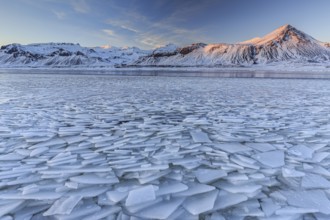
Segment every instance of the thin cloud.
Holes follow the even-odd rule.
[[[128,8],[115,5],[115,10],[118,12],[119,16],[104,21],[106,24],[111,25],[110,29],[114,28],[117,32],[115,37],[112,36],[111,40],[117,40],[120,42],[135,42],[135,45],[144,48],[150,49],[165,45],[169,43],[173,43],[179,45],[185,45],[190,43],[201,42],[205,41],[206,37],[200,33],[201,28],[191,28],[189,29],[181,25],[185,18],[185,16],[192,16],[197,13],[198,15],[198,7],[194,6],[191,10],[188,3],[175,3],[175,5],[184,6],[184,10],[180,7],[184,16],[180,14],[180,10],[178,9],[173,10],[169,15],[155,20],[155,18],[148,16],[138,7],[134,7],[134,5]],[[121,32],[121,29],[131,31],[132,35],[127,35],[127,33]],[[163,4],[158,4],[157,7],[162,8]],[[208,1],[216,1],[214,0],[205,0]]]
[[[109,29],[104,29],[101,31],[110,36],[116,36],[115,32],[113,30]]]
[[[87,4],[86,0],[71,0],[71,4],[74,10],[79,13],[88,13],[90,11],[90,7],[88,3]]]
[[[182,19],[178,9],[171,13],[170,18],[167,17],[163,19],[156,21],[151,21],[150,18],[141,13],[137,8],[132,7],[129,9],[126,8],[123,12],[125,19],[115,21],[111,19],[108,20],[107,23],[114,26],[118,26],[124,29],[128,30],[130,26],[135,26],[139,27],[132,30],[137,34],[136,37],[138,39],[138,43],[148,47],[155,47],[162,46],[170,42],[173,43],[180,44],[184,41],[194,41],[195,38],[198,31],[197,29],[188,29],[178,26],[177,21]],[[185,15],[190,15],[195,14],[198,8],[194,7],[193,9],[188,9],[183,9]],[[162,7],[163,5],[161,4],[157,7]],[[184,6],[188,8],[189,4]],[[199,33],[199,37],[201,37]]]
[[[67,14],[65,12],[61,11],[58,11],[54,10],[52,11],[55,16],[59,19],[62,20],[66,18]]]
[[[119,26],[123,29],[133,32],[138,33],[140,32],[138,30],[131,27],[129,27],[125,25],[123,25]]]
[[[138,43],[142,44],[143,45],[148,47],[149,48],[155,48],[163,46],[169,43],[169,38],[165,37],[161,35],[149,33],[143,33],[145,34],[140,34],[138,37]]]
[[[126,21],[122,21],[110,19],[109,18],[106,22],[106,23],[112,25],[110,26],[118,27],[122,29],[130,31],[135,33],[139,33],[140,31],[133,27],[130,23],[131,22]]]

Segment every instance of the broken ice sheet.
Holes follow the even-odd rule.
[[[330,202],[326,195],[324,191],[320,190],[310,190],[308,191],[283,191],[281,192],[287,199],[288,204],[297,207],[311,209],[315,210],[315,209],[324,214],[330,215]]]
[[[0,157],[0,161],[16,161],[21,160],[26,157],[26,156],[16,153],[10,153],[8,154],[1,154]]]
[[[284,138],[280,135],[265,135],[267,136],[260,137],[255,139],[256,142],[271,142],[282,141],[283,139]]]
[[[330,156],[330,153],[328,152],[316,152],[318,153],[314,153],[313,160],[314,161],[318,163],[322,162],[322,161]]]
[[[268,143],[246,143],[246,147],[247,146],[254,149],[259,151],[264,152],[275,150],[277,149],[272,145]]]
[[[110,200],[115,203],[117,203],[121,201],[125,198],[127,197],[128,193],[128,192],[112,191],[108,191],[106,194],[109,200]]]
[[[284,157],[285,155],[283,151],[278,150],[276,151],[267,151],[269,152],[255,154],[253,157],[262,164],[272,168],[280,167],[284,165]]]
[[[306,174],[306,175],[302,177],[301,186],[306,189],[329,189],[330,187],[330,181],[323,177],[319,175],[313,174]]]
[[[48,151],[50,149],[47,147],[41,147],[37,148],[31,151],[30,156],[31,157],[38,156],[44,152]]]
[[[262,209],[262,210],[265,214],[267,217],[272,216],[275,212],[277,210],[281,208],[281,206],[277,204],[276,203],[276,202],[271,199],[267,198],[265,200],[264,198],[260,204]]]
[[[82,198],[81,196],[72,196],[68,197],[63,197],[55,201],[51,207],[45,212],[42,214],[45,216],[49,216],[57,214],[63,214],[67,215],[71,213],[75,206],[79,203]]]
[[[249,183],[243,184],[237,184],[237,185],[221,181],[221,182],[216,183],[215,185],[219,188],[231,193],[245,193],[250,194],[248,193],[253,193],[261,189],[262,187],[261,185],[255,184],[247,184]]]
[[[215,188],[216,187],[204,184],[192,183],[187,183],[188,189],[184,191],[175,194],[172,196],[179,197],[185,197],[190,196],[207,192],[214,190]]]
[[[97,219],[101,218],[130,220],[153,219],[196,219],[215,220],[219,219],[302,220],[328,220],[330,214],[329,189],[329,137],[330,127],[328,122],[330,107],[323,103],[330,103],[330,96],[318,96],[321,87],[324,94],[330,91],[329,83],[318,80],[308,81],[294,80],[295,87],[288,81],[261,80],[233,79],[225,80],[184,78],[178,77],[153,78],[114,76],[88,76],[68,74],[65,78],[49,74],[39,76],[19,74],[19,83],[9,80],[0,85],[0,96],[16,97],[0,107],[0,206],[4,219]],[[147,200],[127,207],[126,202],[137,198]],[[143,193],[132,193],[145,186],[153,186]],[[212,209],[213,193],[219,191]],[[77,204],[68,198],[82,198]],[[191,198],[201,198],[198,202],[207,201],[201,205]],[[291,195],[280,189],[291,190]],[[33,77],[39,82],[33,85]],[[187,211],[182,205],[186,201]],[[266,84],[268,93],[263,92]],[[15,79],[15,73],[8,78]],[[200,214],[194,215],[188,211]]]
[[[318,209],[304,208],[299,208],[293,207],[287,206],[289,207],[286,207],[279,209],[275,211],[276,215],[283,215],[285,216],[297,214],[314,213],[315,213],[319,211]]]
[[[181,205],[184,200],[184,198],[174,198],[168,201],[164,201],[151,206],[137,213],[136,215],[143,218],[152,219],[166,219]]]
[[[156,196],[160,196],[169,194],[176,193],[184,191],[188,189],[188,186],[179,182],[174,182],[174,181],[172,182],[165,183],[161,185],[160,185],[158,190],[156,192]]]
[[[111,220],[112,214],[116,214],[120,212],[121,211],[121,207],[117,206],[105,206],[100,210],[98,211],[93,214],[85,216],[82,220],[91,220],[89,219],[97,220],[106,218]]]
[[[0,199],[7,199],[20,200],[18,199],[27,200],[52,200],[60,198],[64,193],[55,192],[51,191],[47,191],[31,193],[27,194],[24,195],[16,191],[7,191],[5,192],[0,192]]]
[[[191,131],[190,134],[192,137],[194,141],[194,142],[199,143],[210,143],[211,141],[208,136],[205,132],[196,130],[197,131]]]
[[[69,179],[73,182],[87,184],[109,184],[118,183],[119,181],[117,177],[115,176],[109,176],[101,177],[95,174],[83,174],[83,175],[72,177]]]
[[[305,173],[300,171],[298,171],[293,168],[287,168],[283,167],[282,169],[282,173],[283,177],[301,177],[305,176]]]
[[[314,150],[303,145],[298,145],[293,147],[288,150],[288,153],[298,157],[301,158],[306,158],[311,159],[313,156]]]
[[[248,197],[246,195],[237,193],[231,193],[224,191],[220,191],[214,205],[213,209],[214,211],[228,208],[229,207],[234,206],[238,204],[247,200],[248,200]]]
[[[243,145],[239,143],[222,143],[220,144],[215,144],[214,147],[221,150],[231,153],[235,153],[249,151],[252,149],[247,146]]]
[[[80,219],[81,217],[85,217],[89,215],[92,215],[100,211],[101,209],[101,207],[99,205],[95,204],[95,202],[91,200],[86,200],[82,202],[77,204],[71,212],[70,215],[64,215],[58,214],[54,216],[54,217],[58,219],[69,220]]]
[[[7,204],[2,204],[0,208],[0,218],[5,215],[8,214],[9,214],[18,207],[26,201],[22,200],[17,200],[15,201],[14,199],[14,201],[6,203]]]
[[[184,208],[192,214],[194,215],[198,215],[199,214],[213,209],[214,205],[216,199],[218,194],[218,190],[214,190],[212,191],[196,195],[189,197],[184,201],[183,206]]]
[[[127,206],[131,206],[140,204],[146,202],[152,201],[156,199],[155,190],[154,191],[154,186],[150,185],[146,185],[148,186],[143,186],[139,188],[131,190],[128,194],[125,205]]]
[[[20,190],[21,190],[23,195],[31,193],[35,193],[39,191],[39,186],[35,184],[29,184],[31,185],[27,185],[19,189]]]
[[[223,177],[227,176],[227,174],[226,172],[222,170],[210,169],[205,169],[201,168],[203,169],[197,169],[194,173],[196,176],[197,180],[201,183],[209,183],[217,180]]]

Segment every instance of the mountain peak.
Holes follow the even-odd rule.
[[[280,27],[281,28],[286,29],[290,29],[295,28],[293,26],[289,24],[286,24]]]
[[[278,28],[272,32],[271,33],[285,34],[286,33],[289,31],[296,32],[298,32],[303,33],[297,29],[293,26],[289,24],[285,24],[287,25],[284,25]]]
[[[292,40],[297,41],[295,42],[307,41],[311,42],[312,41],[316,41],[315,39],[301,31],[289,24],[286,24],[276,29],[270,33],[261,38],[257,37],[247,41],[242,42],[239,44],[246,44],[263,45],[267,44],[280,43],[285,41]]]

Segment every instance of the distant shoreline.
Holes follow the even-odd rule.
[[[190,68],[182,68],[172,67],[168,68],[164,67],[157,68],[153,67],[129,68],[92,68],[87,68],[0,68],[0,74],[58,74],[63,75],[69,74],[80,75],[101,75],[124,76],[157,76],[180,77],[207,77],[230,78],[265,78],[310,79],[330,79],[330,69],[322,69],[310,67],[304,69],[302,68],[288,68],[285,70],[283,66],[275,70],[275,67],[267,69],[243,67],[237,68],[200,68],[196,67]]]

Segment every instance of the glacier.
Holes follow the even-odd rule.
[[[31,70],[23,74],[0,73],[0,219],[112,219],[116,220],[137,219],[197,219],[213,220],[217,219],[238,220],[256,219],[321,220],[330,218],[330,150],[329,139],[330,86],[327,80],[219,78],[118,76],[114,75],[36,74]]]

